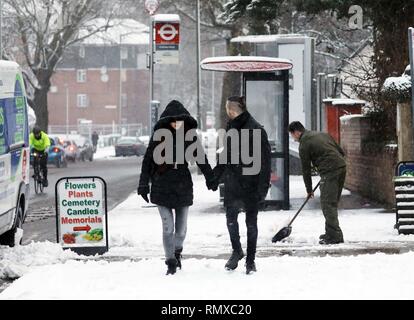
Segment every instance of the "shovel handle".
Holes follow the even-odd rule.
[[[300,208],[293,218],[290,222],[288,226],[286,227],[290,227],[296,219],[305,206],[307,204],[311,197],[311,195],[308,195],[305,201]],[[321,182],[320,180],[313,190],[312,194],[313,192],[314,194],[319,187]]]

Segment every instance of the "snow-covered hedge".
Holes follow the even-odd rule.
[[[412,98],[411,89],[412,91],[412,86],[411,77],[405,74],[400,77],[391,77],[386,80],[383,87],[383,92],[387,98],[393,101],[402,102],[410,102]]]

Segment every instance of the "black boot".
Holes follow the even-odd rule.
[[[178,261],[174,258],[171,259],[169,259],[165,262],[168,267],[166,275],[174,275],[176,273]]]
[[[231,256],[224,267],[228,270],[235,270],[238,266],[238,262],[243,259],[244,255],[243,251],[238,251],[234,250]]]
[[[344,241],[343,237],[333,238],[329,236],[326,235],[326,236],[320,239],[319,244],[324,245],[333,245],[340,244],[344,243]]]
[[[256,266],[254,261],[246,261],[246,274],[249,275],[250,273],[257,272]]]
[[[181,261],[182,257],[181,252],[182,254],[182,249],[177,249],[175,252],[175,257],[177,261],[177,269],[178,267],[181,271],[182,267]]]

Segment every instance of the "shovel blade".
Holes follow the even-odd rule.
[[[290,236],[292,232],[292,227],[290,226],[291,227],[286,227],[282,229],[273,237],[272,242],[275,243],[279,242]]]

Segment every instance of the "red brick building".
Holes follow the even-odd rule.
[[[134,20],[129,19],[118,22],[104,34],[91,37],[82,43],[70,47],[65,54],[52,79],[52,87],[48,95],[49,107],[49,126],[63,126],[67,124],[72,127],[85,120],[90,121],[95,125],[132,124],[142,124],[145,128],[148,122],[149,86],[149,72],[147,68],[147,55],[149,39],[148,27]]]

